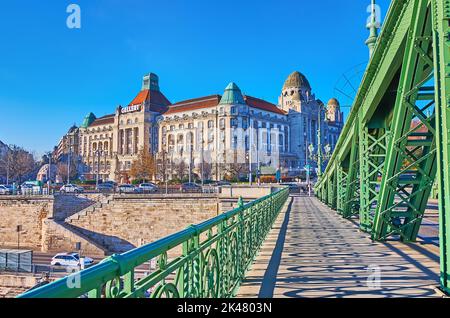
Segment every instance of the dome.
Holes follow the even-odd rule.
[[[68,131],[68,134],[70,134],[74,132],[79,128],[74,124]]]
[[[226,104],[245,104],[245,102],[241,91],[237,85],[235,83],[231,82],[226,88],[224,93],[219,104],[221,105]]]
[[[301,73],[297,71],[291,74],[284,83],[283,90],[289,88],[305,88],[309,90],[311,90],[310,84],[309,83],[306,77]]]
[[[336,98],[332,98],[328,101],[327,105],[330,106],[335,106],[335,108],[340,108],[340,104],[338,100]]]
[[[86,115],[81,126],[81,128],[86,128],[90,126],[96,119],[96,116],[91,112],[87,115]]]

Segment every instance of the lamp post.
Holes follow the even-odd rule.
[[[6,166],[6,184],[9,185],[9,170],[10,154],[10,150],[8,147],[6,154],[6,158],[7,156],[6,161],[7,159]]]
[[[96,167],[97,165],[96,174],[96,186],[98,189],[99,182],[99,178],[100,162],[100,157],[103,153],[103,151],[101,150],[96,150],[95,154],[96,154],[97,159],[97,163]]]
[[[17,249],[20,250],[20,234],[22,230],[22,225],[17,225],[16,229],[18,237],[17,235]]]
[[[71,159],[72,143],[72,141],[70,137],[69,138],[69,149],[68,153],[67,168],[67,184],[70,184],[70,173]]]
[[[314,145],[310,144],[309,148],[310,156],[311,159],[317,162],[318,166],[318,170],[317,173],[319,179],[322,175],[322,168],[323,160],[326,160],[330,158],[331,147],[328,143],[325,147],[325,154],[324,154],[322,149],[321,130],[322,112],[322,108],[319,104],[318,111],[318,129],[317,136],[318,140],[317,143],[317,153],[318,154],[314,155]],[[325,118],[324,122],[328,121],[326,115]]]

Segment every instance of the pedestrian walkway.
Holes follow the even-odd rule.
[[[406,244],[395,241],[380,243],[371,241],[368,234],[359,231],[357,223],[345,220],[314,197],[296,196],[291,198],[286,207],[279,216],[273,229],[269,235],[238,293],[238,297],[260,297],[264,298],[277,297],[401,297],[440,297],[441,295],[437,289],[439,285],[439,255],[436,246],[424,243]]]

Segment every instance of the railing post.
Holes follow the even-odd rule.
[[[239,224],[238,227],[238,244],[236,244],[238,250],[236,254],[237,259],[236,262],[238,274],[239,279],[242,279],[244,274],[245,270],[244,266],[246,257],[245,252],[246,249],[245,244],[245,228],[244,226],[245,218],[244,202],[241,196],[238,201],[239,212],[238,219]]]

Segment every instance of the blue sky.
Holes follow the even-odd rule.
[[[368,14],[366,10],[369,0],[277,0],[175,0],[167,1],[145,0],[42,0],[1,1],[0,8],[0,140],[9,144],[17,144],[40,154],[52,148],[73,123],[80,124],[84,116],[91,111],[100,116],[114,112],[116,105],[129,103],[140,90],[142,76],[150,71],[159,74],[161,90],[172,102],[216,93],[220,94],[230,81],[236,82],[244,93],[276,102],[284,81],[291,72],[298,70],[307,76],[317,97],[325,101],[337,94],[335,87],[342,87],[342,74],[355,75],[354,67],[368,61],[368,48],[363,44],[368,35],[365,25]],[[66,7],[72,3],[80,4],[82,24],[80,30],[68,29]],[[384,18],[389,5],[389,0],[378,0]]]

